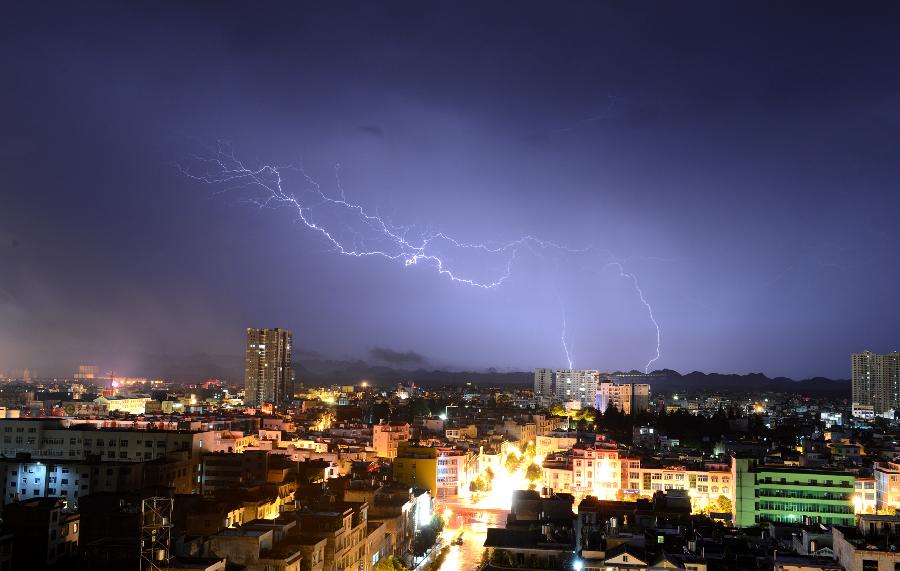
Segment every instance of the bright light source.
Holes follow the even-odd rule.
[[[583,566],[583,562],[580,560],[576,559],[573,564],[573,567],[575,571],[581,571],[581,570]]]
[[[431,507],[430,502],[423,493],[418,503],[417,513],[418,517],[418,524],[421,526],[427,526],[431,521]]]
[[[439,415],[439,419],[443,421],[446,421],[447,419],[447,415],[442,413],[442,414]]]

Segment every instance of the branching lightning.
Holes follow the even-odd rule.
[[[661,330],[659,325],[654,316],[652,308],[650,304],[646,299],[640,286],[637,277],[632,273],[625,272],[623,265],[619,262],[611,262],[606,266],[618,268],[619,276],[631,280],[635,290],[638,295],[641,302],[646,308],[650,319],[656,331],[656,352],[654,357],[648,361],[645,367],[645,373],[649,373],[651,367],[654,362],[660,359],[661,355]]]
[[[296,221],[320,236],[338,254],[355,258],[378,257],[402,263],[404,267],[425,266],[453,282],[485,290],[493,290],[500,287],[511,277],[514,264],[523,251],[537,252],[547,250],[573,254],[590,252],[591,248],[574,248],[528,235],[500,244],[464,242],[441,232],[422,233],[418,238],[409,238],[413,228],[393,225],[386,217],[366,210],[363,206],[348,199],[340,179],[340,165],[335,166],[334,173],[338,197],[328,196],[319,183],[298,166],[265,165],[255,168],[247,166],[226,147],[221,147],[210,157],[195,157],[189,166],[177,165],[183,176],[217,188],[217,194],[239,190],[251,190],[255,193],[246,200],[260,208],[288,207],[296,213]],[[476,251],[496,259],[498,268],[493,276],[486,279],[475,277],[451,268],[452,262],[442,252],[447,249],[462,251]],[[645,372],[661,357],[660,328],[634,274],[626,272],[620,260],[606,264],[618,268],[620,277],[630,279],[656,330],[656,355],[645,365]],[[567,333],[567,320],[563,306],[563,325],[561,340],[570,370],[575,366]],[[298,173],[306,184],[297,194],[286,190],[285,176],[288,172]],[[349,218],[352,224],[346,223],[339,229],[315,215],[326,208],[333,216]],[[352,239],[342,234],[352,234]]]

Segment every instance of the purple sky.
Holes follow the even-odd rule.
[[[898,348],[900,92],[896,4],[764,3],[498,3],[189,3],[17,3],[9,6],[0,29],[0,319],[0,371],[30,367],[42,373],[69,373],[83,360],[129,372],[149,354],[240,354],[246,326],[279,326],[294,329],[297,348],[331,357],[369,357],[374,346],[421,355],[426,366],[522,368],[566,365],[562,327],[578,368],[642,369],[656,353],[656,329],[628,274],[636,277],[661,331],[661,355],[652,368],[846,377],[850,352]],[[410,242],[437,231],[467,243],[503,244],[527,235],[588,252],[525,248],[518,253],[502,286],[489,290],[459,284],[436,272],[434,264],[341,256],[323,236],[305,226],[291,207],[258,209],[259,187],[222,191],[182,175],[176,165],[213,154],[218,141],[225,141],[246,166],[301,164],[328,197],[338,197],[335,165],[348,200],[402,228]],[[302,177],[291,171],[284,191],[302,195],[317,221],[346,244],[372,249],[383,245],[359,219],[315,201]],[[503,273],[506,258],[442,244],[435,253],[460,275],[488,281]]]

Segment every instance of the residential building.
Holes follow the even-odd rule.
[[[267,403],[279,408],[286,406],[293,400],[293,391],[294,375],[292,363],[292,332],[284,329],[260,329],[248,328],[245,358],[245,392],[244,403],[250,406],[260,406]]]
[[[372,427],[372,443],[376,453],[379,458],[394,459],[397,455],[397,451],[399,443],[408,441],[410,436],[410,425],[407,423],[392,423],[382,422]]]
[[[178,493],[191,493],[194,488],[192,480],[192,467],[186,451],[139,463],[114,461],[110,462],[102,461],[96,457],[81,461],[56,461],[44,462],[32,459],[25,453],[14,458],[0,460],[0,482],[4,491],[0,494],[0,506],[41,497],[58,498],[64,501],[68,511],[78,510],[80,498],[100,492],[135,492],[145,489],[169,488]]]
[[[268,453],[263,450],[248,450],[241,453],[216,453],[206,454],[202,457],[201,480],[201,494],[210,495],[221,489],[233,489],[260,483],[266,481],[268,469]]]
[[[201,453],[205,451],[204,442],[211,443],[217,435],[216,431],[115,428],[97,428],[91,424],[70,424],[67,419],[0,419],[0,455],[11,458],[23,453],[38,461],[48,461],[65,460],[74,461],[97,457],[106,462],[145,462],[153,459],[164,458],[173,453],[186,452],[190,460],[193,482],[199,482]]]
[[[393,465],[394,479],[408,486],[426,489],[436,498],[445,498],[468,494],[470,482],[478,475],[478,456],[469,450],[447,447],[434,447],[405,443],[401,443]]]
[[[649,384],[639,384],[629,383],[619,384],[612,382],[601,382],[598,388],[595,405],[598,410],[605,412],[610,405],[625,414],[630,414],[648,410],[649,406],[650,388]]]
[[[856,525],[844,527],[836,526],[832,528],[833,546],[834,556],[846,571],[894,571],[900,568],[900,518],[892,516],[861,515]]]
[[[759,465],[755,458],[735,456],[732,461],[732,479],[734,483],[733,522],[736,527],[747,527],[765,522],[788,523],[820,523],[836,525],[851,525],[855,522],[853,497],[855,488],[855,476],[848,472],[807,468]]]
[[[583,406],[594,406],[601,373],[596,370],[577,370],[565,369],[555,371],[555,395],[556,399],[563,402],[576,401]]]
[[[358,571],[365,568],[366,552],[366,542],[368,534],[368,503],[362,503],[330,501],[299,513],[300,529],[304,535],[326,539],[324,554],[324,570],[329,571]]]
[[[875,498],[877,510],[888,510],[900,508],[900,463],[900,458],[896,458],[892,461],[886,462],[875,462],[873,466],[874,472],[876,498]]]
[[[300,543],[287,536],[284,526],[274,522],[268,522],[264,525],[254,525],[253,521],[243,527],[225,529],[210,537],[208,547],[210,554],[241,566],[248,571],[300,571],[303,555]],[[291,523],[296,527],[296,522]]]
[[[890,353],[881,355],[867,351],[851,355],[852,388],[852,402],[854,406],[872,406],[875,416],[890,410],[900,410],[900,352],[895,351]]]
[[[877,496],[876,479],[871,477],[863,477],[857,476],[855,484],[854,506],[856,514],[872,514],[877,512]]]
[[[66,513],[64,501],[52,498],[35,498],[5,507],[3,515],[3,526],[4,532],[13,534],[13,556],[12,560],[14,569],[39,569],[55,565],[62,560],[73,558],[77,555],[80,517],[77,513]]]
[[[145,414],[147,406],[152,399],[147,396],[135,396],[131,397],[119,396],[107,396],[101,395],[92,401],[100,407],[105,407],[110,412],[120,412],[135,415],[140,415]]]
[[[549,399],[555,396],[555,373],[553,369],[545,368],[536,368],[534,371],[534,394],[536,398],[543,397]]]
[[[437,464],[437,498],[442,499],[468,494],[470,482],[478,475],[477,456],[468,450],[441,448],[438,453]]]
[[[393,463],[393,478],[397,481],[411,487],[418,487],[429,490],[433,497],[437,495],[437,468],[438,448],[423,446],[407,442],[399,442],[397,455]]]

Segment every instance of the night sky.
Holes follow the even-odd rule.
[[[896,3],[556,2],[410,2],[115,2],[15,2],[5,6],[0,33],[0,371],[29,367],[43,374],[68,374],[83,360],[131,374],[149,355],[242,354],[245,326],[290,327],[302,356],[353,358],[405,366],[518,369],[566,366],[562,326],[577,368],[642,369],[656,354],[656,329],[635,287],[635,277],[661,331],[661,356],[650,368],[848,377],[850,352],[898,349],[900,208],[900,7]],[[465,243],[501,245],[528,234],[572,249],[528,247],[517,253],[506,282],[489,290],[454,282],[429,263],[342,255],[289,206],[259,208],[260,189],[205,185],[181,172],[224,147],[247,166],[301,165],[329,198],[341,195],[404,232],[409,241],[440,231]],[[369,248],[380,245],[370,226],[315,199],[302,175],[291,169],[285,189],[310,201],[311,215],[346,243]],[[505,257],[443,243],[435,255],[472,280],[491,280],[503,273]]]

